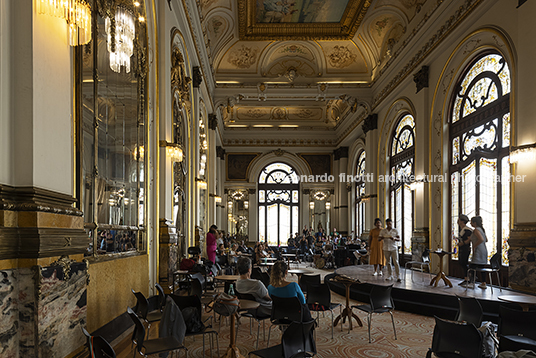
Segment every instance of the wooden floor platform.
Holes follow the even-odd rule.
[[[355,266],[347,266],[336,269],[335,273],[358,279],[362,283],[353,285],[351,289],[351,298],[368,304],[369,298],[369,293],[373,285],[393,285],[392,294],[396,309],[430,316],[437,315],[441,317],[454,319],[458,306],[456,296],[471,297],[477,298],[483,307],[484,315],[484,320],[490,320],[496,323],[498,318],[498,307],[507,303],[497,298],[502,295],[512,294],[529,296],[531,295],[506,288],[502,288],[502,293],[498,286],[493,285],[493,292],[488,283],[488,289],[480,289],[477,284],[474,288],[465,288],[457,284],[463,280],[457,278],[449,277],[454,287],[447,286],[441,281],[436,288],[430,285],[431,278],[435,275],[413,271],[413,281],[411,277],[412,271],[401,268],[402,283],[385,279],[386,269],[383,276],[373,276],[373,268],[369,265],[359,265]],[[344,284],[330,283],[331,289],[339,294],[344,295],[345,291]]]

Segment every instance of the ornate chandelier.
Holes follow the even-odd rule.
[[[91,40],[91,9],[88,3],[84,0],[37,0],[38,9],[38,13],[58,17],[66,20],[69,27],[69,41],[71,46],[83,45],[89,43]]]
[[[130,73],[130,58],[133,54],[135,33],[135,21],[132,12],[127,8],[121,5],[117,7],[115,14],[115,51],[112,51],[112,37],[114,33],[112,22],[108,16],[105,20],[105,27],[107,35],[107,47],[110,54],[110,66],[113,71],[119,73],[121,70],[121,66],[124,66],[126,73]]]

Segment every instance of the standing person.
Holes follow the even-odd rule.
[[[213,263],[215,263],[217,244],[217,239],[218,235],[217,230],[218,229],[216,225],[215,225],[210,226],[210,227],[206,237],[206,250],[208,259]]]
[[[473,250],[473,254],[470,263],[470,268],[478,268],[483,266],[487,264],[488,251],[486,246],[487,238],[483,227],[482,216],[476,216],[471,219],[471,224],[474,228],[473,232],[470,238],[472,245]],[[478,287],[482,289],[487,289],[486,282],[481,278],[482,283]],[[475,272],[472,279],[473,283],[476,279],[476,272]]]
[[[468,216],[461,214],[458,219],[458,224],[460,229],[458,239],[458,255],[459,263],[462,267],[464,275],[464,280],[458,285],[466,287],[469,283],[469,279],[467,274],[468,270],[468,262],[471,250],[471,241],[472,229],[467,226],[469,220]]]
[[[371,229],[369,235],[369,241],[368,243],[370,256],[369,257],[369,264],[373,265],[374,269],[373,276],[382,275],[382,269],[385,264],[385,258],[382,244],[379,240],[380,233],[382,230],[382,223],[380,219],[376,218],[374,222],[375,228]]]
[[[393,279],[392,272],[391,261],[395,268],[395,277],[397,282],[401,282],[400,275],[400,270],[398,260],[398,244],[401,240],[397,229],[392,227],[392,220],[388,218],[386,221],[386,228],[382,230],[379,235],[379,241],[383,241],[383,249],[388,269],[388,276],[385,280],[389,280]]]

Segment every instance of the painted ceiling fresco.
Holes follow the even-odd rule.
[[[260,23],[326,23],[340,22],[349,0],[257,0],[256,9],[256,21]]]

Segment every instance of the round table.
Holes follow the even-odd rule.
[[[291,269],[293,270],[288,270],[288,273],[292,274],[296,274],[298,277],[298,284],[300,283],[302,275],[304,274],[308,274],[313,273],[313,272],[309,270],[299,269]]]
[[[215,279],[232,283],[240,279],[240,276],[238,275],[217,275],[219,276],[215,276]]]
[[[445,274],[442,270],[443,264],[442,265],[444,256],[448,255],[452,255],[454,253],[441,250],[442,251],[431,251],[431,253],[438,255],[438,256],[440,260],[439,264],[440,272],[431,280],[430,285],[434,285],[434,287],[437,287],[438,283],[442,278],[445,284],[445,285],[449,286],[452,288],[453,286],[449,279],[447,278]]]
[[[521,306],[523,311],[527,312],[529,310],[529,306],[534,305],[536,305],[536,296],[520,295],[502,295],[497,297],[499,298],[497,299],[504,301],[512,303],[516,303],[520,305]]]
[[[346,306],[339,316],[337,316],[334,322],[334,328],[342,318],[342,324],[344,324],[347,317],[349,322],[349,330],[353,330],[352,323],[352,318],[356,320],[356,321],[359,326],[363,326],[362,322],[358,316],[352,312],[352,309],[350,305],[350,289],[352,285],[360,283],[358,280],[352,279],[348,277],[340,276],[336,276],[334,279],[336,282],[344,284],[346,288]]]
[[[245,358],[240,352],[236,345],[236,320],[238,313],[231,314],[230,337],[230,344],[228,349],[226,353],[221,358]],[[254,309],[260,306],[260,303],[250,300],[243,299],[239,301],[239,310],[243,310]]]

